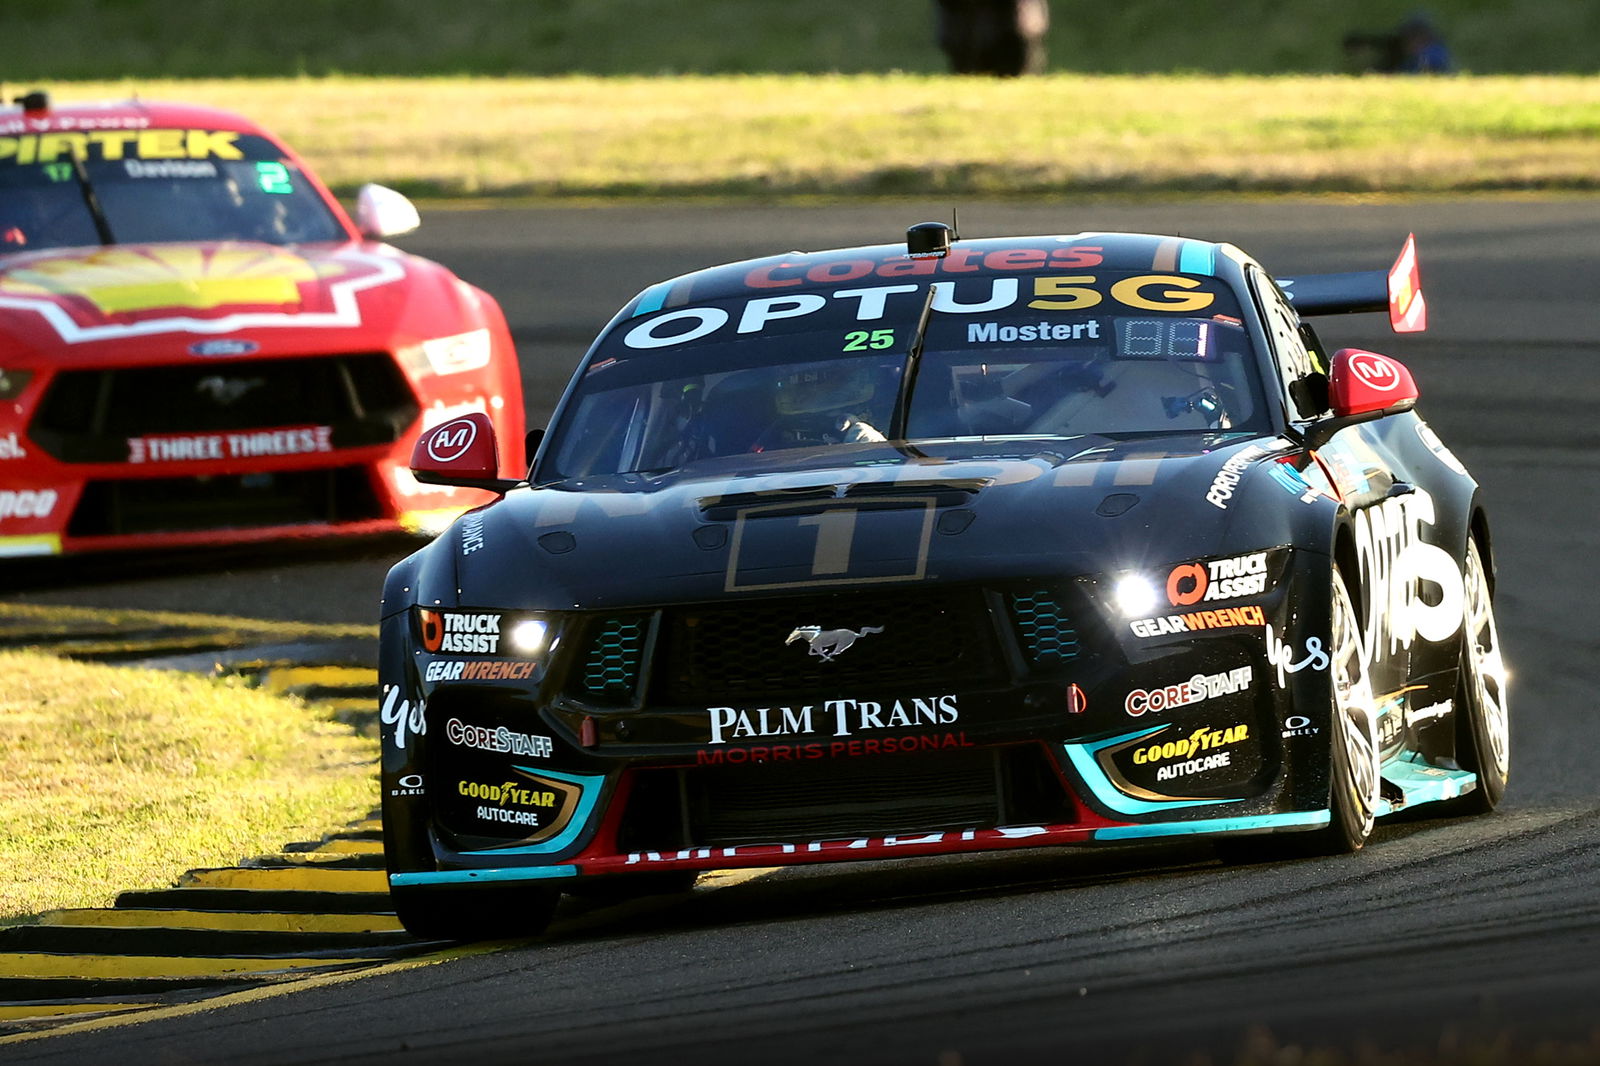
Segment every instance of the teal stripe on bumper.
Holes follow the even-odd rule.
[[[404,886],[538,880],[578,876],[578,867],[571,865],[518,868],[483,869],[401,873],[389,874],[389,881],[392,886]]]
[[[1095,840],[1117,840],[1179,835],[1191,835],[1293,827],[1313,828],[1327,825],[1330,821],[1329,812],[1325,810],[1178,822],[1112,827],[1096,830]]]

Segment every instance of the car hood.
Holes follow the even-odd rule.
[[[440,543],[457,560],[450,576],[464,604],[562,608],[652,604],[742,593],[804,592],[890,581],[1003,579],[1024,576],[1094,574],[1285,543],[1293,535],[1288,517],[1295,497],[1256,470],[1290,448],[1288,441],[1219,434],[1196,434],[1120,442],[1091,437],[1049,442],[950,442],[861,445],[744,456],[700,464],[656,477],[639,474],[586,479],[521,490],[463,520]],[[1228,486],[1220,505],[1207,499],[1219,483]],[[429,582],[429,600],[437,596],[441,582]]]
[[[0,319],[5,335],[29,354],[75,366],[171,361],[175,356],[226,356],[281,352],[310,353],[404,343],[421,305],[476,303],[475,293],[437,265],[379,244],[353,243],[283,247],[253,242],[175,242],[48,250],[0,257]]]

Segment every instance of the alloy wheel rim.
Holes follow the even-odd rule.
[[[1332,643],[1331,664],[1335,714],[1340,715],[1348,776],[1347,782],[1335,782],[1334,787],[1348,787],[1356,802],[1359,838],[1364,840],[1374,826],[1379,795],[1378,748],[1373,698],[1353,606],[1341,580],[1333,582]]]
[[[1509,760],[1509,722],[1507,710],[1507,671],[1502,657],[1497,628],[1486,578],[1475,544],[1467,552],[1466,585],[1466,638],[1464,646],[1470,691],[1481,713],[1484,738],[1488,750],[1481,753],[1489,765],[1478,768],[1485,773],[1492,773],[1497,781],[1507,775]]]

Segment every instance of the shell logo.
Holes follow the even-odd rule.
[[[220,248],[212,250],[197,247],[177,246],[135,250],[115,248],[79,256],[47,259],[0,277],[0,295],[79,295],[105,314],[168,308],[210,309],[231,304],[270,305],[299,304],[299,283],[317,280],[317,268],[305,259],[276,248]]]
[[[361,323],[357,292],[403,278],[403,269],[394,259],[350,251],[314,260],[278,247],[255,244],[190,245],[174,244],[135,248],[108,248],[31,256],[0,273],[0,309],[31,310],[43,316],[69,344],[170,331],[220,335],[244,328],[300,327],[352,327]]]

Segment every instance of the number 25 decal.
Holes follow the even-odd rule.
[[[843,351],[860,351],[870,349],[880,350],[892,347],[894,343],[894,331],[890,329],[879,329],[870,331],[862,330],[852,331],[846,334]]]

